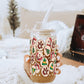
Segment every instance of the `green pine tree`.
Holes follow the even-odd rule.
[[[15,38],[15,33],[16,27],[17,29],[20,25],[18,14],[18,10],[16,1],[14,0],[10,0],[9,3],[9,14],[8,18],[11,28],[13,31],[13,35]]]
[[[35,50],[34,47],[33,47],[32,51],[34,54]]]
[[[43,65],[47,65],[46,60],[44,57],[42,64]]]
[[[48,49],[46,49],[47,54],[51,53],[50,52],[50,50]]]
[[[53,70],[53,64],[52,62],[50,69]]]

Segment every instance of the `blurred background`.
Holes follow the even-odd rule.
[[[57,43],[59,51],[62,54],[70,50],[70,46],[74,28],[76,17],[79,14],[84,14],[84,0],[0,0],[0,66],[0,84],[32,84],[25,74],[23,66],[24,62],[24,55],[25,55],[29,54],[29,50],[30,44],[29,46],[29,41],[31,38],[31,33],[38,29],[40,30],[43,29],[55,31],[54,32],[57,38]],[[61,67],[62,73],[61,75],[57,76],[58,78],[56,79],[53,84],[56,84],[56,82],[55,81],[57,81],[57,84],[80,84],[84,84],[84,66],[80,66],[83,65],[84,65],[83,63],[75,62],[71,61],[73,60],[63,59],[64,64],[68,64],[69,65],[64,65]],[[72,72],[73,74],[75,76],[72,76]],[[8,83],[6,82],[7,80],[8,82]],[[59,80],[62,79],[61,81]],[[15,82],[12,82],[13,81]]]

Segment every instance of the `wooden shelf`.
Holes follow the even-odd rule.
[[[62,61],[61,59],[62,64],[65,64],[75,66],[75,67],[84,66],[84,63],[82,63],[75,61],[74,60],[63,57],[62,56]]]

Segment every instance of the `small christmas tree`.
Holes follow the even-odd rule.
[[[47,65],[46,59],[44,57],[42,64],[43,65]]]
[[[50,52],[50,50],[48,49],[46,49],[47,54],[51,53]]]
[[[17,29],[20,25],[18,14],[17,2],[16,4],[15,0],[10,0],[9,3],[9,14],[8,18],[11,28],[13,31],[13,35],[15,38],[15,33],[16,27]]]
[[[50,69],[53,70],[53,64],[52,62]]]
[[[34,47],[33,47],[32,51],[34,54],[35,50]]]

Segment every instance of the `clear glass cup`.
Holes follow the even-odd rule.
[[[49,83],[51,84],[54,79],[55,79],[56,75],[56,74],[60,74],[60,72],[61,72],[59,68],[61,65],[60,59],[62,55],[58,52],[57,45],[56,35],[54,31],[55,30],[49,30],[41,29],[39,30],[40,29],[36,30],[31,33],[30,46],[30,53],[28,62],[29,66],[28,64],[29,69],[26,71],[29,77],[33,82],[35,84],[39,83],[42,84],[48,84],[46,83],[50,84]]]

